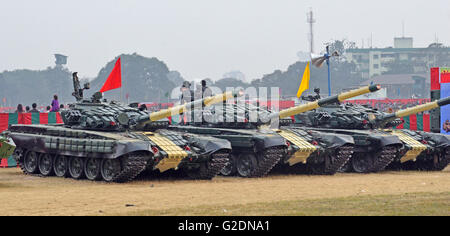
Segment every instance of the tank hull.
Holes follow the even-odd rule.
[[[234,175],[238,175],[242,177],[262,177],[268,174],[273,168],[287,152],[287,147],[285,139],[275,132],[271,130],[243,129],[207,128],[205,127],[185,126],[171,126],[170,129],[182,132],[191,133],[213,137],[227,140],[231,143],[232,149],[230,159],[225,170],[221,173],[228,176]]]

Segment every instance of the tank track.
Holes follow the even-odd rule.
[[[26,153],[28,151],[20,148],[16,148],[14,155],[13,155],[18,165],[22,172],[26,175],[39,177],[43,177],[44,176],[38,173],[34,174],[32,174],[27,172],[25,168],[24,161],[24,156]]]
[[[195,172],[191,172],[189,173],[189,177],[193,179],[208,180],[210,180],[217,176],[221,171],[227,164],[229,161],[229,153],[214,153],[210,161],[206,163],[206,168],[201,168]]]
[[[440,161],[436,164],[434,158],[427,160],[423,160],[419,159],[416,161],[409,161],[404,163],[396,162],[387,167],[392,170],[396,170],[417,171],[441,171],[445,169],[450,163],[450,148],[445,149],[445,159]]]
[[[436,164],[434,158],[428,161],[422,161],[418,160],[415,164],[415,166],[418,166],[415,169],[423,170],[428,171],[441,171],[445,169],[450,163],[450,148],[447,148],[445,151],[445,156],[443,160],[441,160],[437,163]]]
[[[146,169],[147,160],[145,156],[141,155],[137,155],[135,156],[130,156],[122,157],[121,160],[123,168],[121,172],[115,176],[112,182],[120,183],[124,183],[130,181],[134,179],[142,172]],[[35,174],[31,174],[26,171],[23,161],[23,155],[27,151],[19,150],[16,155],[17,155],[16,159],[23,173],[27,175],[39,177],[45,177],[39,173]],[[71,177],[66,177],[69,178]]]
[[[267,175],[280,161],[281,159],[285,154],[285,148],[283,147],[273,147],[275,148],[270,148],[264,151],[258,158],[262,158],[258,160],[258,166],[253,170],[252,171],[250,176],[248,177],[263,177]]]
[[[309,173],[319,175],[333,175],[337,173],[350,159],[352,156],[354,152],[354,148],[355,147],[346,145],[337,149],[335,155],[330,155],[332,156],[326,157],[333,159],[330,161],[326,161],[325,163],[315,164],[307,164]]]
[[[382,150],[379,155],[376,155],[374,160],[373,165],[369,170],[369,172],[379,172],[384,170],[389,165],[393,162],[396,156],[397,152],[398,151],[396,147],[392,146],[387,146],[382,149]]]
[[[123,183],[128,182],[134,179],[142,172],[146,169],[147,161],[146,162],[146,157],[142,155],[129,155],[131,156],[126,156],[121,158],[122,166],[123,167],[120,173],[115,176],[112,181],[112,182]]]
[[[450,166],[450,148],[447,148],[446,150],[445,159],[442,163],[435,167],[435,170],[441,171],[445,169],[449,164]]]

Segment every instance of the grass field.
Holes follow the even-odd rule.
[[[140,180],[125,184],[115,184],[55,178],[42,178],[23,175],[20,170],[15,169],[0,169],[0,215],[450,215],[450,169],[440,172],[388,172],[367,175],[351,174],[339,174],[335,176],[271,176],[259,179],[247,179],[218,177],[211,181],[163,180]]]

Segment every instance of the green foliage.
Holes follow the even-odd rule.
[[[45,70],[36,71],[28,70],[24,70],[6,71],[0,74],[0,99],[7,98],[7,103],[15,107],[19,102],[25,106],[31,106],[32,103],[36,103],[44,106],[50,105],[54,94],[57,94],[61,103],[72,101],[71,94],[66,91],[72,91],[72,84],[71,73],[66,69],[59,67],[49,68]]]

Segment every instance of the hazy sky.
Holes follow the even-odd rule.
[[[53,53],[61,53],[69,56],[68,65],[70,70],[79,71],[81,76],[95,77],[102,67],[120,53],[131,53],[136,52],[147,57],[157,57],[166,62],[171,70],[178,70],[186,79],[221,78],[224,73],[233,70],[240,70],[250,78],[258,78],[277,69],[285,70],[288,66],[296,61],[298,51],[308,51],[308,26],[306,22],[306,13],[312,7],[317,21],[315,25],[316,51],[320,50],[327,41],[346,38],[356,42],[360,47],[364,38],[366,46],[372,32],[374,47],[393,46],[393,36],[402,36],[402,21],[404,21],[406,36],[414,37],[414,47],[425,47],[434,42],[436,33],[440,42],[450,46],[450,0],[347,0],[335,1],[327,0],[181,0],[80,0],[74,1],[62,0],[0,0],[0,71],[26,68],[31,69],[43,69],[54,64]]]

